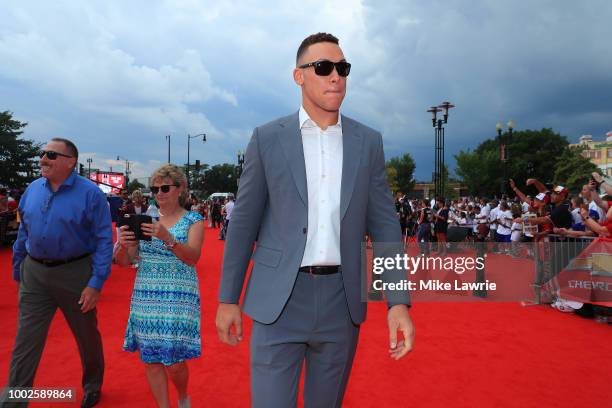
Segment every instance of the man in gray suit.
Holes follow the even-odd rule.
[[[304,407],[335,407],[341,405],[357,344],[360,324],[366,319],[366,303],[362,301],[361,244],[366,233],[377,242],[401,242],[401,232],[385,173],[382,137],[379,133],[339,113],[350,68],[335,37],[324,32],[308,36],[298,49],[293,78],[302,91],[302,106],[298,112],[255,129],[246,152],[245,163],[226,241],[216,323],[220,340],[233,346],[242,340],[241,310],[238,305],[251,255],[254,262],[244,298],[243,309],[253,320],[250,348],[251,354],[251,390],[253,407],[268,408],[296,406],[298,386],[302,365],[306,363]],[[415,331],[408,311],[410,302],[407,292],[387,293],[390,357],[398,360],[412,349]],[[257,244],[253,255],[253,244],[256,238]],[[402,333],[403,339],[398,339],[397,331]]]

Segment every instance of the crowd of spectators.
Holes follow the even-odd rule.
[[[18,204],[22,191],[16,190],[12,190],[5,188],[0,188],[0,245],[10,242],[16,238],[19,223]]]
[[[533,245],[519,245],[519,243],[540,242],[544,240],[563,243],[572,240],[586,240],[598,237],[612,238],[612,185],[597,173],[593,173],[580,191],[570,191],[562,185],[547,185],[536,179],[527,179],[525,187],[521,188],[510,178],[508,184],[513,193],[513,197],[505,195],[499,198],[469,197],[447,200],[443,196],[432,199],[411,199],[399,191],[396,195],[396,209],[406,242],[417,242],[421,253],[427,256],[432,251],[437,251],[437,255],[444,256],[449,246],[446,241],[490,242],[488,246],[493,253],[503,253],[513,257],[534,257]],[[585,308],[582,303],[557,299],[551,304],[560,311],[571,312]],[[535,190],[533,196],[523,192],[528,189]]]
[[[416,237],[418,242],[444,241],[449,227],[465,227],[467,240],[503,243],[537,241],[552,234],[570,237],[612,237],[612,187],[597,173],[593,173],[589,182],[584,185],[581,191],[571,192],[562,185],[547,186],[536,179],[528,179],[525,186],[537,189],[534,196],[526,194],[510,179],[508,183],[515,197],[504,195],[500,198],[466,197],[450,200],[440,197],[433,199],[411,199],[399,191],[396,196],[396,209],[405,237]]]

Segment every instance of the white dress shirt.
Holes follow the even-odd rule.
[[[342,129],[340,114],[337,123],[322,130],[311,120],[304,108],[300,106],[299,115],[299,120],[302,137],[307,183],[308,207],[308,216],[307,239],[301,266],[334,265],[341,265],[340,242],[340,206],[343,154]]]

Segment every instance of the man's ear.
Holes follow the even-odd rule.
[[[294,80],[297,85],[302,86],[304,82],[303,72],[301,69],[297,68],[296,67],[293,71],[293,76]]]

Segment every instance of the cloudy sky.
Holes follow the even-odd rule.
[[[427,107],[449,100],[457,106],[451,113],[447,127],[446,161],[450,161],[453,154],[495,134],[495,123],[512,119],[517,129],[550,127],[574,141],[584,133],[599,138],[612,129],[612,3],[608,0],[540,0],[374,1],[368,0],[300,1],[184,0],[162,1],[5,1],[0,2],[0,111],[11,110],[16,119],[29,123],[24,136],[41,142],[60,135],[74,140],[82,152],[82,161],[92,156],[94,167],[124,171],[123,162],[114,160],[119,154],[133,162],[133,176],[142,177],[167,158],[166,135],[171,134],[173,162],[186,163],[188,134],[207,133],[209,142],[191,141],[191,159],[213,164],[236,161],[236,151],[245,148],[253,127],[297,110],[301,97],[291,75],[295,52],[302,39],[313,32],[328,31],[339,37],[346,57],[353,65],[343,112],[383,132],[387,159],[410,151],[417,163],[416,178],[429,180],[433,166],[433,131]]]

